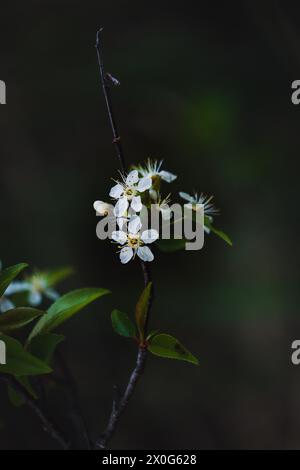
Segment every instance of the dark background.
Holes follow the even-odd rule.
[[[139,263],[121,266],[112,246],[95,238],[96,220],[92,201],[105,198],[118,169],[100,87],[94,42],[96,29],[103,25],[106,68],[120,79],[121,87],[114,89],[114,103],[128,163],[139,163],[150,157],[165,160],[165,168],[179,175],[178,180],[165,190],[203,191],[214,194],[222,214],[215,223],[229,233],[235,243],[232,249],[214,236],[207,238],[203,251],[159,255],[152,265],[157,294],[150,325],[177,336],[200,360],[200,367],[150,356],[145,374],[119,426],[111,447],[138,449],[298,448],[300,443],[300,369],[290,364],[291,342],[300,336],[298,303],[299,267],[299,219],[298,212],[300,108],[291,103],[291,81],[300,78],[300,41],[296,3],[272,1],[210,2],[67,1],[31,1],[1,4],[0,33],[0,78],[7,83],[7,105],[0,108],[0,203],[0,256],[5,266],[24,261],[37,268],[73,265],[77,274],[62,286],[61,291],[89,285],[111,288],[112,295],[95,303],[60,329],[68,338],[62,347],[78,382],[82,404],[94,438],[104,429],[111,405],[113,384],[124,384],[135,361],[135,345],[111,332],[110,313],[115,306],[131,314],[143,284]],[[15,409],[9,403],[5,388],[0,388],[1,449],[52,449],[57,445],[40,429],[40,424],[26,407]],[[64,427],[62,396],[52,398],[52,408],[59,408],[58,422]]]

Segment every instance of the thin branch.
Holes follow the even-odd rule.
[[[136,386],[139,379],[143,373],[145,366],[147,354],[147,347],[144,345],[139,347],[136,363],[135,367],[131,374],[125,391],[123,396],[118,403],[114,398],[112,409],[107,427],[103,434],[96,442],[95,449],[105,449],[109,441],[112,437],[116,429],[120,417],[126,408],[129,401],[134,392]],[[126,170],[125,158],[113,110],[110,88],[110,82],[114,85],[119,85],[119,81],[105,71],[103,60],[101,37],[102,27],[97,31],[96,38],[96,48],[98,60],[101,82],[103,91],[110,124],[114,139],[113,141],[120,164],[121,170],[124,174]],[[141,260],[141,265],[143,272],[144,284],[145,288],[152,279],[149,265]],[[152,288],[147,310],[145,331],[147,335],[147,330],[149,321],[150,311],[153,299],[153,286]]]
[[[121,171],[124,173],[126,169],[125,160],[121,140],[121,138],[119,134],[112,107],[112,102],[111,98],[109,82],[111,81],[111,75],[105,73],[102,55],[101,48],[102,46],[100,36],[101,31],[102,33],[102,28],[97,31],[96,38],[96,45],[95,45],[97,53],[100,75],[102,87],[107,109],[109,120],[113,135],[113,143],[115,146],[118,158],[120,163]]]
[[[112,409],[107,427],[105,431],[102,435],[97,441],[95,445],[95,449],[102,450],[107,448],[107,444],[114,434],[120,417],[126,408],[130,399],[134,392],[136,386],[139,379],[143,373],[145,366],[147,353],[147,349],[140,347],[138,351],[136,365],[130,376],[130,378],[124,394],[122,398],[118,404],[114,399]]]
[[[42,424],[43,428],[52,438],[58,442],[62,449],[66,450],[70,450],[70,444],[60,431],[57,428],[42,409],[37,400],[33,399],[24,387],[12,376],[1,374],[0,378],[3,382],[9,385],[15,389],[17,393],[21,396],[29,408],[31,408],[40,420]]]

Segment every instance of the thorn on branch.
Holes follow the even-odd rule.
[[[120,86],[120,81],[109,73],[106,72],[106,79],[115,86]]]

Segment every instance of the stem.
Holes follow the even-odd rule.
[[[146,361],[147,351],[145,348],[140,347],[138,350],[136,365],[130,376],[125,392],[119,403],[113,400],[113,405],[108,424],[104,432],[101,437],[97,440],[95,445],[95,449],[102,450],[107,448],[107,444],[114,434],[120,417],[126,408],[130,399],[134,392],[138,381],[142,374],[143,373]]]
[[[122,172],[125,172],[126,168],[124,155],[120,135],[119,135],[112,107],[112,103],[110,91],[109,81],[112,81],[107,77],[111,77],[105,73],[102,55],[101,49],[101,45],[100,34],[102,31],[102,27],[97,31],[96,38],[96,45],[95,45],[97,53],[100,75],[102,87],[107,109],[109,120],[113,135],[113,143],[115,146],[120,165]]]
[[[144,371],[148,349],[144,346],[139,346],[135,368],[133,370],[129,378],[127,386],[123,395],[119,401],[114,398],[112,409],[106,429],[100,438],[96,442],[95,449],[105,449],[108,443],[114,434],[120,417],[126,408],[130,399],[134,392],[138,381]],[[110,84],[118,81],[105,72],[102,51],[102,45],[100,37],[102,27],[96,32],[96,48],[97,54],[102,88],[104,95],[108,116],[113,136],[113,142],[122,172],[125,173],[126,169],[125,159],[122,145],[113,111],[111,95]],[[144,283],[145,288],[152,279],[149,265],[141,260],[141,265],[143,273]],[[153,288],[152,288],[147,311],[145,329],[145,337],[147,334],[149,319],[153,298]]]
[[[17,392],[24,400],[27,405],[31,408],[38,417],[42,424],[44,429],[53,439],[57,441],[64,450],[70,450],[70,445],[66,439],[60,431],[56,427],[53,423],[47,416],[37,401],[31,397],[31,396],[27,391],[14,377],[5,374],[1,375],[1,380],[5,383],[13,387]]]

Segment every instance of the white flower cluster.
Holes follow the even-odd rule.
[[[176,179],[176,176],[169,172],[160,170],[162,162],[151,162],[150,159],[145,167],[141,166],[137,167],[131,171],[127,176],[121,174],[121,181],[116,181],[116,183],[111,189],[109,195],[116,202],[113,211],[115,217],[120,230],[113,231],[112,236],[112,240],[118,243],[120,248],[120,260],[123,264],[127,263],[137,255],[141,259],[148,262],[153,261],[154,257],[153,253],[147,245],[153,243],[158,239],[159,235],[156,229],[142,230],[140,215],[143,207],[142,198],[155,202],[159,201],[159,192],[161,180],[170,182]],[[109,212],[109,204],[102,201],[95,201],[94,208],[98,215],[106,216]],[[163,204],[161,204],[163,213]]]
[[[146,166],[137,166],[126,175],[121,175],[121,181],[115,181],[116,184],[112,187],[109,193],[114,202],[114,206],[102,201],[95,201],[94,205],[97,215],[104,216],[110,215],[117,224],[119,230],[113,230],[111,237],[114,242],[118,243],[120,250],[120,260],[123,264],[127,263],[137,255],[141,259],[148,262],[153,260],[154,256],[148,245],[158,240],[159,234],[156,229],[143,230],[141,219],[141,212],[144,206],[150,208],[151,204],[155,204],[156,209],[161,213],[163,220],[170,221],[172,213],[169,203],[169,196],[162,200],[160,192],[161,184],[162,180],[169,183],[175,180],[177,176],[167,171],[161,169],[162,162],[148,160]],[[201,193],[199,196],[196,192],[193,196],[180,191],[179,196],[186,201],[184,205],[197,212],[201,208],[204,213],[204,230],[209,234],[211,227],[212,217],[218,213],[211,201],[213,197],[208,197]],[[178,220],[185,220],[182,217]]]

